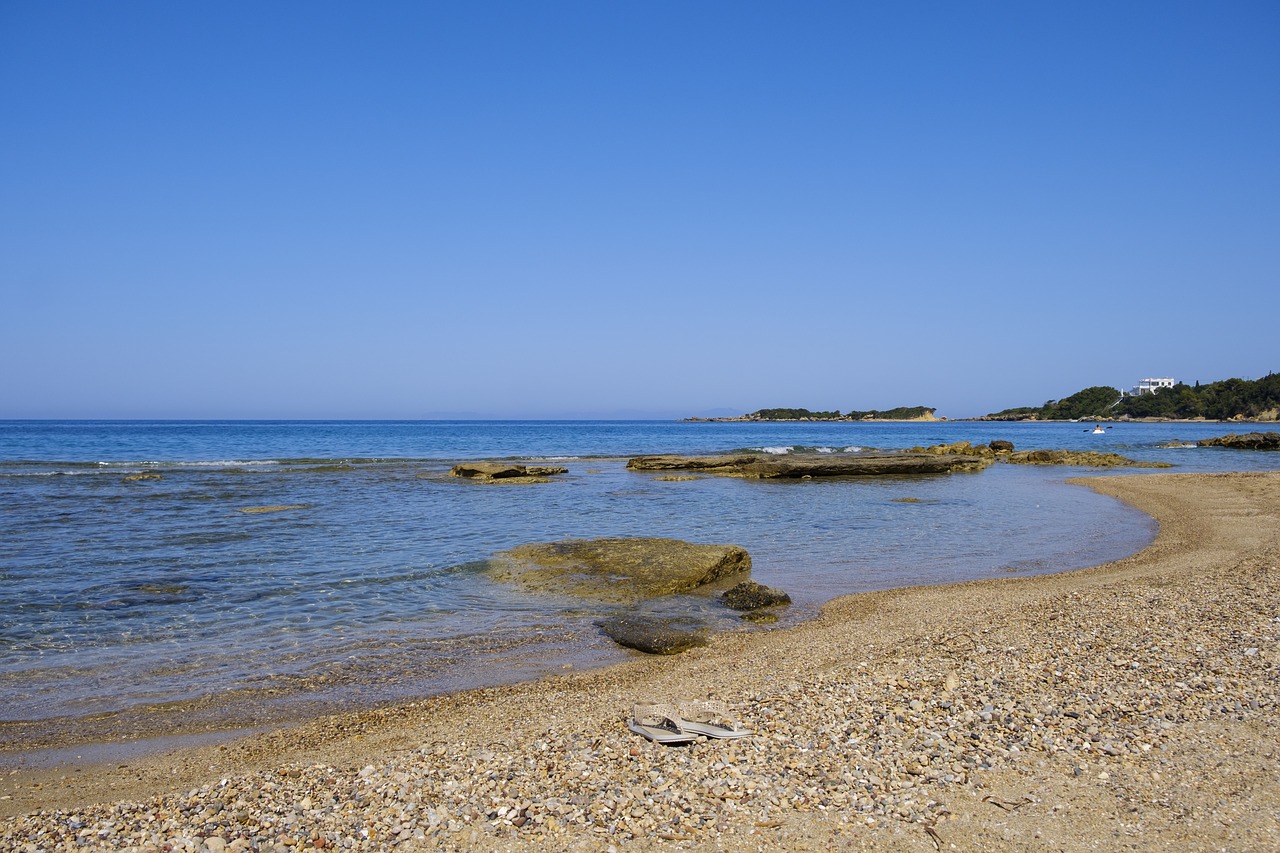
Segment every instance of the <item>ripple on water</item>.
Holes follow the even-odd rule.
[[[447,470],[447,462],[366,462],[337,465],[283,452],[256,470],[165,466],[159,483],[123,484],[118,476],[0,477],[0,673],[5,719],[37,718],[255,691],[265,697],[387,698],[529,672],[534,660],[609,659],[619,653],[591,626],[608,608],[524,593],[493,582],[481,569],[487,556],[525,542],[601,536],[647,535],[744,545],[753,557],[755,579],[791,592],[795,619],[834,595],[880,588],[1062,570],[1115,559],[1139,549],[1154,534],[1150,519],[1086,489],[1063,485],[1061,472],[1001,465],[977,475],[781,483],[709,476],[669,482],[625,470],[625,458],[564,458],[570,474],[553,487],[496,488],[417,476]],[[743,630],[741,622],[708,597],[688,596],[653,606],[696,612],[729,630]],[[891,443],[818,439],[767,444],[848,450]],[[289,512],[245,514],[240,509],[294,505]]]

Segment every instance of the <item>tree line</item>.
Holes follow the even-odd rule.
[[[933,413],[934,407],[916,406],[918,407],[899,407],[888,410],[852,410],[842,414],[839,410],[814,412],[804,408],[767,408],[758,410],[745,417],[751,420],[908,420],[922,418]]]
[[[1072,420],[1125,417],[1143,418],[1231,420],[1235,418],[1254,419],[1280,408],[1280,374],[1271,373],[1261,379],[1249,380],[1234,378],[1201,385],[1198,381],[1193,385],[1178,383],[1150,394],[1126,395],[1110,386],[1092,386],[1060,400],[1051,400],[1039,407],[1018,407],[987,415],[986,420]]]

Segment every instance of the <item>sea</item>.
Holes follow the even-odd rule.
[[[27,421],[0,421],[0,741],[37,723],[65,731],[87,721],[174,707],[237,726],[393,702],[608,663],[633,655],[602,636],[595,624],[620,606],[531,593],[496,580],[484,568],[493,554],[520,544],[571,538],[653,536],[744,546],[752,556],[752,579],[787,591],[795,602],[775,626],[752,626],[708,593],[669,597],[640,609],[696,617],[718,632],[774,630],[814,616],[822,603],[845,593],[1070,570],[1124,557],[1148,545],[1156,531],[1148,515],[1065,480],[1087,469],[999,464],[979,473],[778,482],[708,476],[676,481],[626,469],[629,457],[658,453],[703,454],[729,452],[858,454],[961,441],[1009,440],[1018,448],[1096,449],[1174,465],[1173,471],[1276,470],[1280,454],[1193,447],[1196,440],[1250,428],[1220,423],[1118,423],[1095,435],[1089,423],[914,422],[420,421]],[[454,463],[482,459],[565,466],[568,473],[537,484],[485,484],[447,476]]]

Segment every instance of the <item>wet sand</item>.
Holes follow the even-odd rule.
[[[817,620],[783,631],[725,636],[676,658],[654,658],[314,721],[234,740],[45,770],[15,770],[0,778],[0,849],[257,849],[650,849],[1056,849],[1280,850],[1280,473],[1158,474],[1081,480],[1153,514],[1161,528],[1154,545],[1126,560],[1070,573],[871,593],[833,601]],[[710,697],[728,701],[755,736],[664,748],[632,735],[624,725],[633,700]]]

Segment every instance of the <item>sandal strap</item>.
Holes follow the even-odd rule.
[[[737,721],[730,716],[730,710],[727,704],[718,700],[681,700],[678,704],[678,713],[685,719],[693,722],[706,723],[711,723],[718,720],[728,723],[730,728],[737,728]]]
[[[660,727],[668,726],[679,730],[680,715],[673,706],[663,703],[636,703],[633,708],[633,717],[637,723],[647,726]]]

